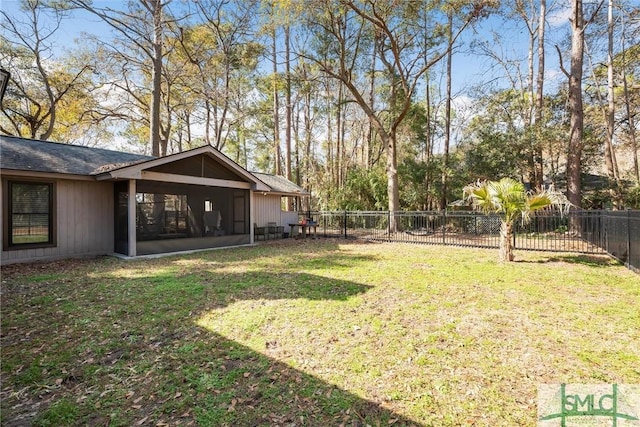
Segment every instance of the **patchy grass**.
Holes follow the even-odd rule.
[[[256,425],[371,426],[535,425],[537,386],[544,383],[640,383],[640,282],[638,276],[605,257],[518,252],[520,262],[498,266],[495,251],[431,246],[349,243],[331,240],[316,242],[285,242],[157,259],[126,261],[110,258],[2,267],[2,367],[1,406],[2,426],[122,425],[159,425],[242,426]]]

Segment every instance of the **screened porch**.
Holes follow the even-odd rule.
[[[145,255],[238,245],[250,243],[250,190],[241,189],[138,180],[135,186],[135,217],[136,255]],[[115,251],[129,256],[128,228],[129,196],[128,192],[129,186],[127,182],[117,182],[115,186],[116,201],[115,230]]]

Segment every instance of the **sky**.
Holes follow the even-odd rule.
[[[461,38],[453,58],[453,91],[456,96],[470,96],[472,86],[477,83],[486,84],[486,81],[503,75],[502,71],[494,67],[492,71],[490,62],[487,57],[480,55],[478,51],[473,51],[460,44],[465,44],[472,39],[489,41],[489,44],[500,50],[509,57],[526,59],[528,38],[527,33],[510,22],[507,26],[500,18],[483,19],[472,31],[467,30]],[[554,46],[559,40],[566,39],[566,31],[562,28],[567,26],[569,13],[568,0],[560,0],[554,8],[552,5],[548,20],[547,39],[546,74],[546,83],[553,85],[560,76],[557,57]],[[82,43],[82,32],[107,35],[111,29],[104,22],[89,13],[81,11],[75,11],[72,16],[64,21],[62,26],[56,33],[56,44],[62,53],[66,47],[73,47],[77,43]],[[0,0],[0,8],[12,14],[19,10],[19,0]],[[116,7],[125,3],[119,0],[95,0],[94,4],[98,6],[107,6]],[[503,46],[496,46],[491,40],[493,30],[499,32]]]
[[[526,74],[526,61],[528,49],[528,33],[524,28],[524,24],[518,21],[510,21],[506,23],[500,17],[491,17],[481,21],[472,28],[468,28],[463,34],[454,52],[452,67],[453,104],[462,120],[466,116],[471,117],[474,113],[472,106],[473,98],[478,94],[473,90],[479,87],[483,89],[509,86],[508,81],[504,79],[504,71],[477,50],[469,49],[469,41],[476,40],[486,42],[494,50],[499,51],[500,57],[508,57],[518,63],[522,72]],[[569,0],[559,0],[549,6],[548,25],[546,35],[545,91],[553,92],[567,79],[560,71],[558,57],[554,46],[566,42],[568,35]],[[78,10],[62,22],[62,26],[55,34],[56,54],[63,54],[66,49],[73,49],[82,43],[82,32],[108,37],[111,30],[109,26],[90,13]],[[19,10],[19,0],[0,0],[0,8],[12,15]],[[120,0],[93,0],[96,6],[109,6],[116,8],[126,3]],[[441,60],[440,69],[435,71],[436,76],[444,76],[443,68],[446,62]],[[494,43],[493,32],[499,33],[500,43]],[[443,77],[440,82],[441,92],[445,87],[445,81]]]

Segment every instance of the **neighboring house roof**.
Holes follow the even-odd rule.
[[[0,169],[7,170],[90,176],[98,180],[111,179],[141,179],[145,170],[195,156],[206,155],[216,160],[252,184],[254,190],[290,195],[308,195],[309,193],[283,177],[260,173],[250,173],[222,153],[210,146],[205,146],[159,158],[143,155],[111,150],[9,136],[0,136]],[[223,185],[225,180],[217,180]]]
[[[310,193],[306,191],[302,188],[292,182],[281,176],[274,175],[256,172],[252,172],[253,176],[254,175],[268,186],[270,187],[272,192],[277,193],[288,194],[309,195]]]
[[[108,168],[112,168],[116,165],[129,165],[153,159],[153,157],[104,149],[29,139],[10,136],[0,136],[0,169],[80,175],[95,175]]]

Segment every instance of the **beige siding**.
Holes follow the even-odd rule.
[[[253,206],[254,210],[254,221],[257,226],[265,226],[270,222],[274,222],[285,227],[285,232],[290,232],[289,225],[290,223],[298,222],[298,213],[281,211],[281,197],[278,195],[263,194],[258,192],[253,192],[254,202]]]
[[[298,223],[300,219],[299,217],[299,213],[290,211],[288,212],[281,212],[281,216],[283,225],[285,225],[285,231],[289,231],[288,224],[294,223]]]
[[[280,196],[269,195],[269,194],[264,195],[259,192],[254,192],[254,222],[259,226],[265,226],[270,222],[277,222],[280,226],[281,220],[281,213]]]
[[[113,205],[113,185],[109,182],[58,180],[56,184],[56,223],[57,242],[56,247],[19,250],[2,251],[2,264],[18,262],[57,259],[62,258],[99,255],[112,253],[114,244],[113,235],[114,210]]]

